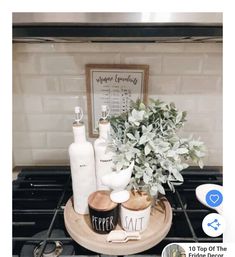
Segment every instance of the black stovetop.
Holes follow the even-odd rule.
[[[84,248],[73,241],[67,232],[64,224],[63,211],[65,204],[72,194],[70,171],[69,166],[57,167],[35,167],[23,168],[17,178],[13,183],[13,256],[28,257],[34,256],[33,251],[38,252],[37,256],[41,256],[41,252],[50,251],[54,246],[53,242],[57,241],[58,251],[60,251],[61,243],[63,244],[63,250],[60,256],[100,255]],[[222,242],[222,237],[212,238],[208,237],[203,231],[201,226],[203,218],[209,213],[213,211],[205,207],[198,202],[195,195],[195,189],[198,185],[207,183],[222,184],[222,174],[220,168],[214,167],[206,167],[202,170],[192,167],[182,172],[185,180],[184,184],[177,187],[175,194],[166,189],[166,196],[172,206],[173,212],[173,219],[172,226],[168,234],[164,240],[154,247],[139,254],[144,255],[160,254],[165,245],[174,242]]]

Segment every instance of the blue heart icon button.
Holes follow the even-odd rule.
[[[220,191],[216,190],[210,190],[206,195],[206,200],[207,204],[211,207],[215,207],[219,206],[222,202],[223,200],[223,196]]]
[[[209,196],[211,202],[215,204],[218,200],[219,202],[220,196],[217,194],[210,194],[210,198]]]

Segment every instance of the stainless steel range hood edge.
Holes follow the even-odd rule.
[[[222,42],[222,13],[132,13],[13,13],[13,42],[104,42],[166,42]]]

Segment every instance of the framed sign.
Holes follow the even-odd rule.
[[[149,73],[149,66],[147,65],[112,64],[86,64],[86,79],[87,99],[88,115],[89,137],[97,137],[98,133],[98,122],[100,118],[101,114],[101,105],[108,105],[110,110],[110,115],[116,115],[125,112],[129,109],[131,100],[135,101],[139,98],[146,102],[147,102],[148,79]]]

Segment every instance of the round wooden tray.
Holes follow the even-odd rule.
[[[91,228],[90,220],[88,215],[80,215],[75,212],[73,206],[71,197],[66,204],[64,211],[64,219],[66,228],[71,237],[78,243],[82,246],[92,251],[99,253],[110,255],[124,255],[133,254],[144,251],[154,246],[160,242],[166,236],[170,229],[172,220],[172,210],[170,205],[166,198],[162,198],[157,205],[156,208],[152,208],[150,219],[150,223],[148,227],[141,235],[141,239],[137,241],[129,241],[125,243],[111,243],[106,241],[107,234],[102,235],[94,232]],[[121,229],[119,223],[115,229]]]

